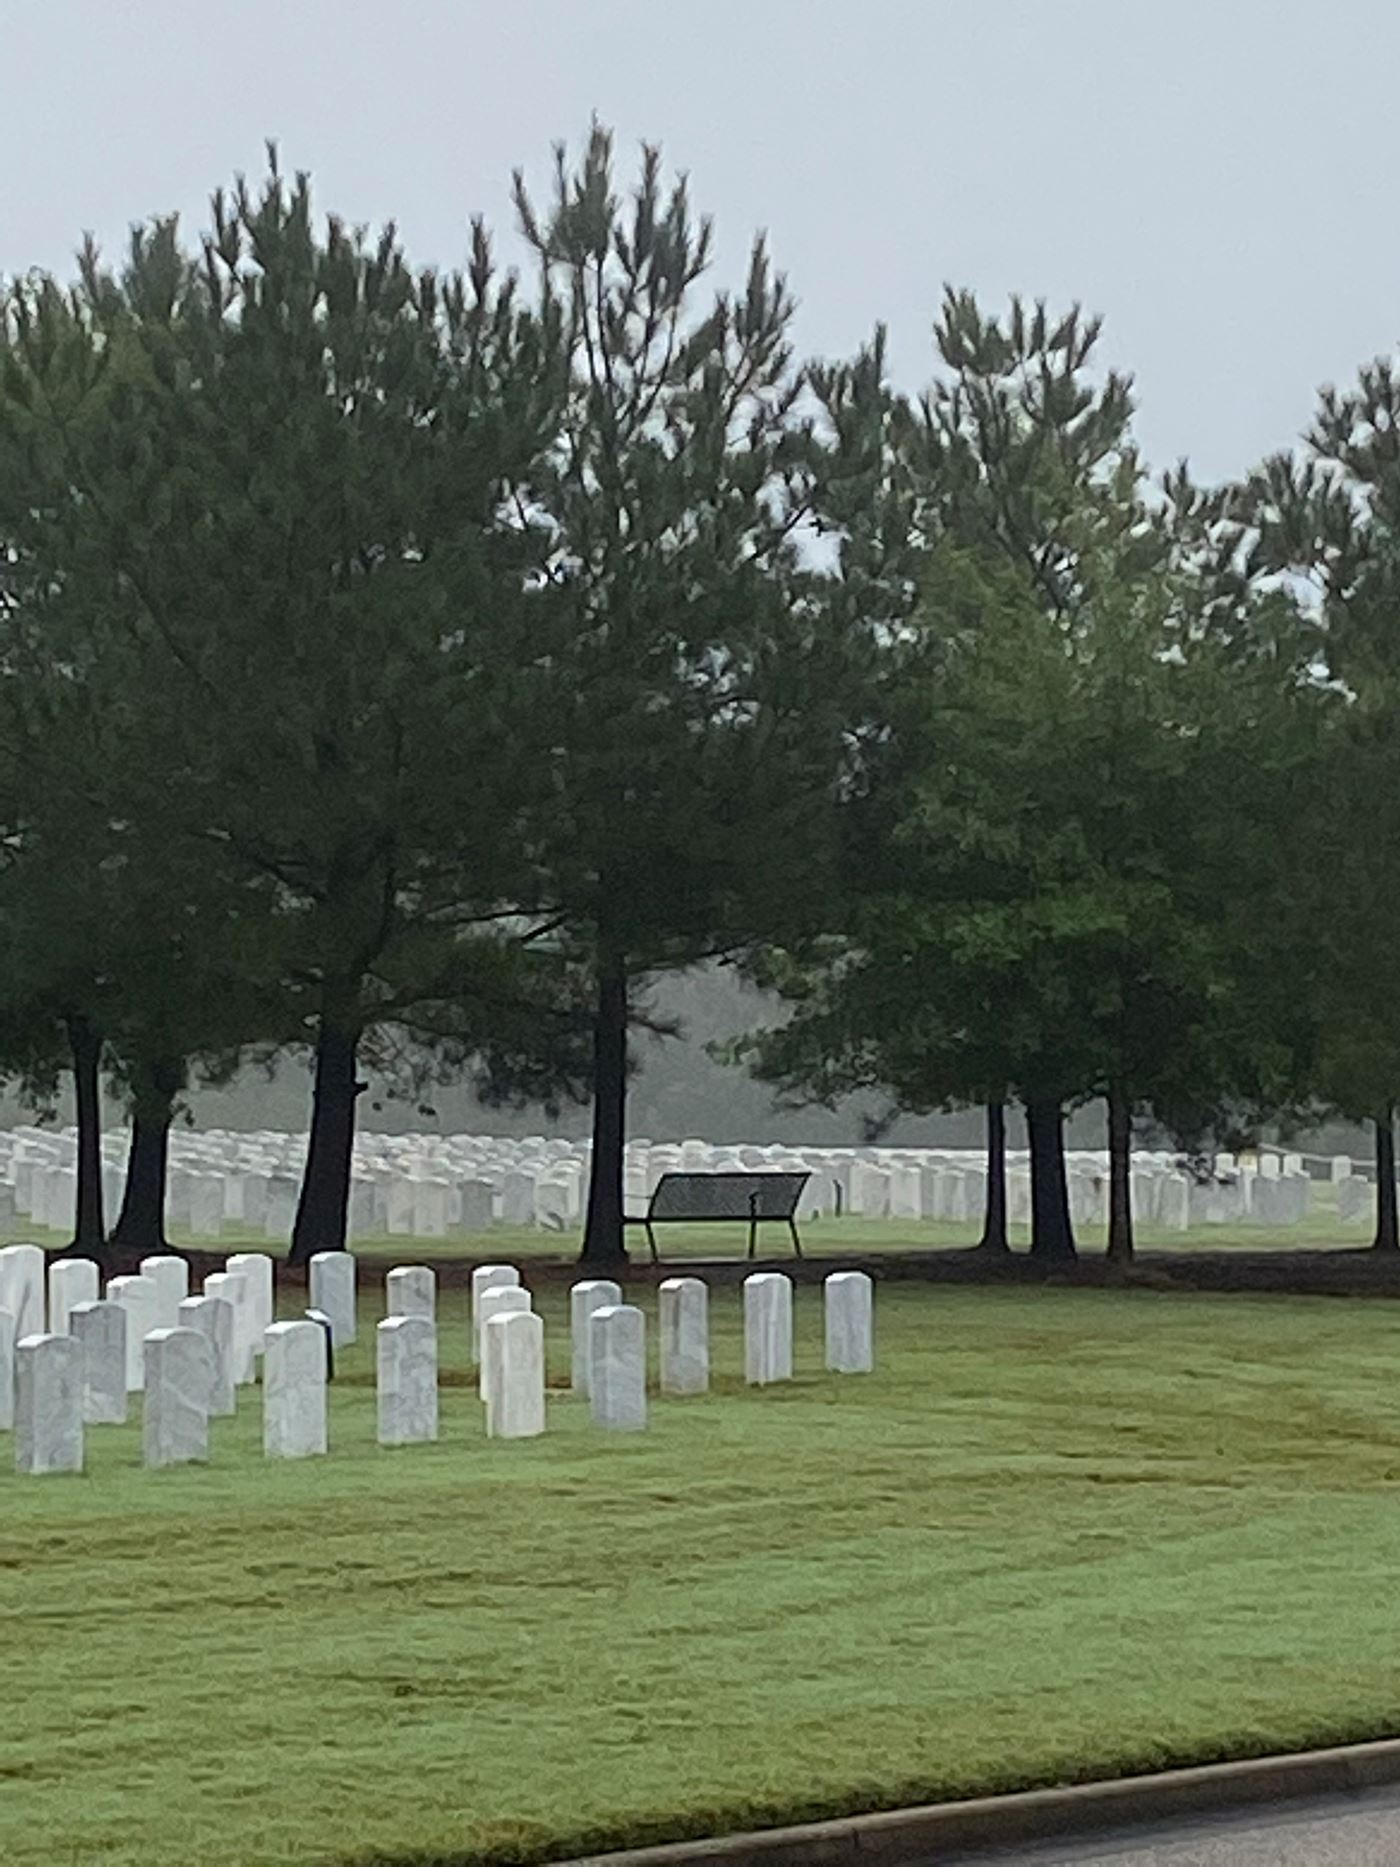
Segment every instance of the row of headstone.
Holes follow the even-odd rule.
[[[11,1417],[0,1422],[16,1429],[15,1462],[19,1472],[35,1474],[82,1470],[87,1426],[123,1423],[127,1417],[127,1308],[118,1302],[98,1301],[75,1306],[71,1334],[43,1333],[14,1340],[12,1318],[0,1311],[0,1393],[14,1398]],[[235,1410],[230,1360],[220,1346],[231,1341],[233,1307],[225,1298],[186,1298],[178,1326],[147,1331],[141,1342],[143,1464],[156,1468],[208,1459],[210,1420]],[[312,1320],[290,1320],[271,1323],[263,1337],[263,1450],[268,1457],[297,1458],[327,1451],[326,1333]]]
[[[81,1470],[85,1427],[125,1422],[131,1391],[143,1392],[143,1462],[156,1468],[208,1459],[210,1420],[235,1412],[238,1387],[256,1378],[256,1356],[262,1355],[264,1453],[270,1457],[306,1457],[326,1452],[328,1350],[355,1337],[355,1265],[347,1253],[323,1253],[312,1263],[312,1302],[327,1321],[273,1321],[272,1265],[263,1254],[238,1254],[205,1280],[203,1295],[189,1296],[187,1264],[172,1255],[147,1258],[135,1276],[112,1278],[99,1298],[95,1266],[84,1260],[58,1260],[48,1272],[48,1331],[43,1331],[43,1256],[35,1246],[0,1251],[0,1287],[40,1329],[20,1336],[15,1312],[0,1307],[0,1425],[17,1427],[16,1466],[23,1473]],[[546,1430],[544,1328],[514,1265],[487,1265],[473,1272],[470,1328],[488,1437],[534,1437]],[[401,1266],[386,1278],[388,1315],[376,1329],[377,1433],[386,1447],[432,1441],[439,1432],[435,1277],[429,1266]],[[587,1280],[571,1291],[571,1383],[601,1428],[634,1432],[647,1426],[646,1322],[611,1280]],[[708,1288],[700,1279],[681,1276],[659,1285],[660,1391],[665,1397],[703,1394],[709,1387]],[[784,1275],[757,1272],[744,1281],[745,1377],[754,1386],[785,1380],[792,1374],[792,1282]],[[873,1368],[872,1284],[861,1272],[838,1272],[825,1281],[826,1366],[845,1373]]]
[[[473,1235],[497,1225],[568,1229],[579,1222],[586,1193],[591,1145],[565,1138],[368,1134],[355,1138],[349,1202],[351,1236],[438,1237]],[[694,1139],[666,1143],[637,1138],[624,1151],[624,1202],[629,1213],[639,1216],[662,1174],[672,1171],[803,1169],[811,1174],[797,1214],[800,1223],[842,1212],[873,1220],[973,1223],[981,1217],[986,1195],[985,1158],[974,1149],[717,1145]],[[306,1136],[265,1131],[248,1134],[184,1131],[171,1137],[167,1200],[168,1224],[197,1238],[214,1240],[233,1228],[281,1240],[291,1231],[306,1153]],[[1132,1200],[1137,1219],[1171,1229],[1220,1223],[1297,1224],[1306,1214],[1310,1183],[1302,1155],[1263,1150],[1252,1163],[1222,1153],[1204,1181],[1182,1173],[1177,1155],[1137,1149],[1132,1156]],[[71,1225],[76,1184],[76,1138],[73,1131],[0,1130],[0,1228],[24,1219],[56,1229]],[[1072,1216],[1087,1226],[1107,1219],[1108,1163],[1103,1151],[1070,1149],[1065,1158]],[[1031,1177],[1025,1153],[1008,1155],[1008,1211],[1013,1223],[1029,1218]],[[120,1198],[125,1137],[104,1137],[104,1193],[110,1210]],[[1289,1195],[1256,1192],[1260,1183],[1281,1179],[1292,1183]],[[1329,1164],[1333,1180],[1349,1178],[1352,1162],[1339,1156]]]
[[[205,1279],[203,1294],[190,1296],[188,1264],[171,1253],[142,1259],[137,1275],[111,1278],[100,1296],[97,1266],[88,1259],[57,1260],[45,1271],[43,1250],[30,1244],[0,1249],[0,1425],[16,1427],[16,1466],[22,1471],[43,1472],[81,1469],[85,1427],[126,1422],[130,1393],[143,1393],[143,1461],[157,1467],[207,1458],[209,1420],[235,1412],[237,1387],[253,1382],[262,1357],[264,1447],[269,1456],[298,1456],[325,1448],[325,1335],[315,1322],[274,1323],[273,1260],[261,1253],[236,1253]],[[323,1288],[354,1336],[354,1260],[337,1252],[318,1269]]]
[[[91,1259],[58,1259],[45,1270],[45,1251],[35,1244],[14,1244],[0,1249],[0,1307],[14,1318],[19,1336],[45,1332],[67,1334],[73,1312],[99,1299],[99,1272]],[[153,1328],[176,1326],[181,1305],[189,1295],[189,1270],[186,1260],[171,1253],[143,1258],[135,1275],[109,1279],[104,1298],[129,1313],[128,1386],[132,1391],[143,1385],[140,1343]],[[273,1314],[273,1260],[264,1253],[236,1253],[227,1258],[225,1271],[206,1279],[205,1294],[227,1296],[242,1318],[241,1336],[256,1349]],[[348,1268],[352,1330],[354,1261],[348,1253],[321,1254],[337,1261],[338,1288],[344,1290]],[[230,1280],[210,1289],[216,1278]]]
[[[570,1293],[571,1389],[588,1402],[594,1423],[610,1430],[637,1431],[647,1426],[646,1319],[641,1309],[623,1302],[621,1287],[610,1279],[589,1279],[574,1285]],[[513,1266],[482,1266],[473,1277],[473,1326],[482,1347],[481,1391],[488,1408],[488,1433],[494,1432],[493,1408],[512,1423],[527,1421],[524,1431],[544,1430],[542,1321],[531,1314],[529,1293],[519,1288]],[[659,1387],[665,1397],[704,1394],[709,1388],[708,1288],[700,1278],[669,1278],[658,1285]],[[755,1273],[743,1282],[745,1379],[754,1386],[791,1379],[793,1362],[792,1281],[783,1274]],[[837,1272],[825,1279],[826,1366],[836,1372],[859,1373],[873,1370],[873,1284],[864,1272]],[[529,1406],[512,1406],[516,1389],[529,1395]]]
[[[471,1330],[488,1437],[534,1437],[545,1428],[544,1327],[514,1265],[477,1266],[472,1283]],[[435,1277],[428,1266],[403,1266],[387,1278],[389,1314],[377,1330],[378,1431],[381,1444],[400,1445],[434,1439],[437,1433],[437,1352],[435,1323]],[[571,1386],[588,1400],[596,1424],[618,1430],[639,1430],[647,1422],[645,1318],[640,1310],[622,1303],[620,1287],[606,1280],[589,1280],[571,1292]],[[698,1278],[667,1279],[659,1288],[661,1393],[679,1396],[706,1392],[709,1383],[708,1289]],[[792,1369],[792,1284],[784,1275],[755,1274],[744,1285],[746,1379],[759,1385],[790,1378]],[[863,1272],[841,1272],[826,1279],[826,1358],[829,1369],[865,1373],[873,1367],[872,1284]]]

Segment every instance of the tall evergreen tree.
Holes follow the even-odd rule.
[[[11,324],[9,392],[29,427],[28,496],[7,514],[58,596],[45,607],[54,667],[66,641],[87,643],[128,734],[109,776],[113,809],[202,848],[206,862],[253,885],[315,1072],[309,1153],[293,1240],[294,1257],[343,1243],[360,1055],[367,1038],[440,994],[445,973],[467,988],[477,968],[462,954],[477,939],[513,945],[523,863],[519,818],[535,772],[519,692],[533,655],[524,631],[535,535],[502,519],[553,435],[562,380],[555,313],[519,311],[478,227],[465,275],[412,272],[391,227],[376,242],[332,219],[317,232],[306,177],[287,183],[273,165],[265,185],[214,197],[211,232],[191,257],[170,221],[136,232],[126,267],[112,274],[89,249],[71,295],[40,284],[19,294]]]
[[[815,801],[830,794],[837,762],[843,645],[821,629],[821,611],[801,601],[804,580],[794,540],[809,508],[810,442],[798,409],[802,380],[790,353],[791,296],[758,240],[741,293],[705,295],[711,223],[693,218],[684,182],[665,185],[658,151],[644,150],[639,181],[625,207],[614,191],[611,137],[596,125],[577,170],[559,149],[550,204],[540,209],[517,177],[520,223],[540,265],[538,320],[562,319],[570,382],[558,438],[522,504],[522,523],[545,528],[551,546],[537,608],[551,666],[549,795],[531,842],[559,946],[591,975],[594,996],[593,1147],[583,1257],[600,1264],[624,1258],[622,1184],[629,1032],[648,978],[737,951],[775,926],[811,877]]]
[[[1362,369],[1353,388],[1324,390],[1301,456],[1273,456],[1248,480],[1243,499],[1251,526],[1251,572],[1267,585],[1283,578],[1303,579],[1313,597],[1316,625],[1303,672],[1323,721],[1318,758],[1319,782],[1299,803],[1304,858],[1295,872],[1291,902],[1301,948],[1311,957],[1310,983],[1317,1039],[1316,1092],[1347,1117],[1370,1120],[1375,1140],[1377,1200],[1374,1246],[1385,1253],[1400,1249],[1400,1208],[1396,1190],[1395,1111],[1400,1099],[1400,1025],[1389,1010],[1390,882],[1400,878],[1400,667],[1396,652],[1400,589],[1400,371],[1383,356]],[[1312,855],[1319,847],[1328,852],[1321,868]]]
[[[1135,491],[1137,468],[1128,431],[1132,405],[1128,379],[1114,371],[1097,376],[1095,352],[1101,325],[1075,307],[1058,320],[1014,298],[1003,320],[984,314],[970,293],[948,291],[934,335],[942,370],[922,403],[920,443],[923,471],[936,489],[943,529],[959,544],[1006,566],[1023,580],[1039,612],[1038,639],[1026,638],[1030,654],[1043,644],[1052,662],[1056,644],[1069,645],[1080,628],[1093,591],[1089,567],[1104,517]],[[1074,1254],[1063,1159],[1063,1106],[1058,1047],[1027,1096],[1026,1111],[1031,1148],[1035,1249],[1051,1258]]]
[[[924,542],[918,609],[904,622],[919,651],[886,658],[892,672],[871,793],[841,813],[849,833],[838,937],[768,961],[767,978],[787,996],[794,1015],[750,1048],[761,1074],[825,1100],[856,1087],[880,1088],[908,1111],[983,1100],[990,1108],[987,1246],[1005,1249],[1003,1103],[1023,1102],[1032,1152],[1033,1254],[1051,1261],[1074,1252],[1063,1164],[1063,1109],[1102,1096],[1109,1114],[1111,1256],[1133,1254],[1129,1149],[1138,1119],[1183,1121],[1189,1093],[1214,1101],[1254,1094],[1271,1061],[1254,965],[1257,861],[1238,856],[1238,807],[1254,800],[1261,832],[1280,815],[1263,807],[1262,787],[1286,770],[1268,678],[1238,652],[1241,604],[1273,612],[1235,565],[1223,499],[1208,500],[1177,474],[1164,501],[1148,490],[1128,436],[1126,387],[1084,387],[1095,328],[1013,309],[1005,327],[983,320],[970,301],[950,299],[939,338],[949,374],[899,440],[918,499],[905,501],[905,520]],[[1263,614],[1253,619],[1252,649],[1263,641]]]

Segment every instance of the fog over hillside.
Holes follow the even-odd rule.
[[[835,1109],[778,1107],[768,1087],[710,1057],[707,1045],[782,1018],[781,1003],[745,984],[726,968],[710,967],[659,982],[647,1005],[659,1020],[679,1026],[681,1035],[666,1039],[639,1032],[632,1041],[638,1064],[629,1099],[629,1134],[657,1140],[693,1137],[717,1143],[769,1142],[860,1145],[887,1108],[877,1096],[851,1097]],[[372,1078],[358,1115],[364,1130],[394,1132],[417,1130],[512,1135],[543,1133],[582,1137],[590,1129],[587,1105],[566,1107],[555,1120],[538,1109],[517,1112],[484,1107],[468,1087],[437,1087],[420,1106]],[[249,1066],[229,1088],[196,1090],[188,1099],[190,1116],[199,1128],[302,1130],[308,1125],[311,1073],[305,1059],[283,1058],[272,1074]],[[885,1144],[968,1146],[981,1144],[982,1113],[966,1110],[897,1120],[879,1136]],[[1368,1158],[1371,1149],[1364,1133],[1338,1124],[1300,1141],[1323,1152],[1346,1151]],[[1067,1124],[1069,1145],[1096,1148],[1104,1145],[1102,1111],[1094,1103],[1074,1113]],[[34,1120],[36,1112],[13,1094],[0,1096],[0,1127]],[[1012,1114],[1010,1144],[1025,1145],[1019,1122]],[[66,1095],[55,1112],[62,1123],[73,1119]],[[123,1111],[113,1105],[106,1116],[111,1125],[122,1125]]]
[[[714,1061],[705,1046],[782,1017],[780,1003],[746,985],[727,969],[711,967],[661,981],[648,998],[647,1009],[661,1022],[679,1027],[681,1035],[670,1039],[639,1031],[632,1042],[639,1067],[630,1092],[629,1129],[634,1136],[653,1139],[695,1137],[717,1142],[803,1141],[859,1144],[870,1122],[886,1113],[877,1097],[852,1098],[838,1109],[778,1109],[770,1090],[743,1071]],[[590,1119],[588,1105],[566,1106],[555,1119],[539,1108],[520,1112],[484,1107],[469,1086],[433,1088],[420,1104],[372,1076],[358,1113],[362,1128],[390,1132],[433,1130],[517,1135],[546,1132],[572,1136],[587,1135]],[[248,1066],[229,1088],[195,1090],[188,1098],[189,1115],[200,1128],[300,1130],[308,1124],[311,1070],[305,1057],[283,1057],[270,1075],[263,1067]],[[912,1143],[973,1143],[981,1137],[981,1118],[975,1111],[898,1121],[885,1138]],[[35,1111],[12,1092],[0,1098],[0,1126],[34,1120]],[[60,1122],[72,1119],[66,1094],[56,1110]],[[107,1110],[109,1123],[121,1123],[123,1111],[114,1105]]]
[[[710,1057],[706,1045],[782,1017],[780,1004],[746,985],[727,969],[711,967],[661,981],[649,996],[648,1009],[659,1021],[680,1027],[675,1039],[636,1032],[632,1044],[638,1065],[629,1096],[629,1130],[634,1136],[656,1139],[694,1137],[717,1142],[768,1141],[860,1143],[868,1122],[885,1114],[884,1103],[873,1097],[852,1098],[838,1109],[779,1109],[768,1087]],[[435,1116],[425,1116],[417,1102],[396,1097],[374,1079],[359,1108],[362,1127],[393,1132],[437,1128],[446,1132],[587,1134],[590,1117],[587,1105],[566,1106],[555,1120],[536,1108],[522,1113],[484,1107],[469,1088],[435,1088],[424,1100]],[[269,1082],[262,1070],[247,1070],[230,1089],[200,1091],[189,1099],[196,1122],[203,1127],[299,1129],[306,1125],[310,1088],[309,1066],[302,1060],[285,1059]],[[981,1118],[975,1111],[932,1117],[898,1120],[888,1138],[910,1142],[974,1143],[981,1135]]]

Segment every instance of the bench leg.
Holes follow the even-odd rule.
[[[650,1219],[646,1223],[645,1228],[650,1250],[651,1259],[654,1264],[659,1262],[658,1250],[654,1231]]]
[[[757,1220],[752,1217],[749,1222],[748,1250],[747,1255],[749,1260],[753,1260],[756,1252]]]
[[[788,1223],[791,1234],[796,1257],[801,1259],[803,1255],[796,1223],[794,1218],[789,1217]]]

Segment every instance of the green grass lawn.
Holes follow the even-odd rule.
[[[738,1291],[714,1292],[716,1392],[705,1400],[657,1403],[647,1436],[602,1436],[563,1391],[539,1442],[488,1444],[465,1366],[466,1312],[455,1294],[443,1304],[444,1434],[438,1447],[375,1447],[370,1342],[343,1357],[326,1460],[270,1466],[260,1458],[258,1396],[246,1389],[238,1419],[216,1422],[211,1467],[144,1473],[137,1426],[91,1430],[87,1476],[25,1480],[0,1472],[0,1588],[7,1705],[0,1748],[0,1857],[8,1867],[524,1862],[601,1846],[1400,1730],[1400,1308],[1381,1302],[887,1286],[877,1293],[880,1366],[874,1377],[828,1378],[820,1369],[820,1291],[796,1291],[797,1379],[761,1393],[741,1387]],[[554,1379],[568,1363],[561,1295],[543,1297]]]

